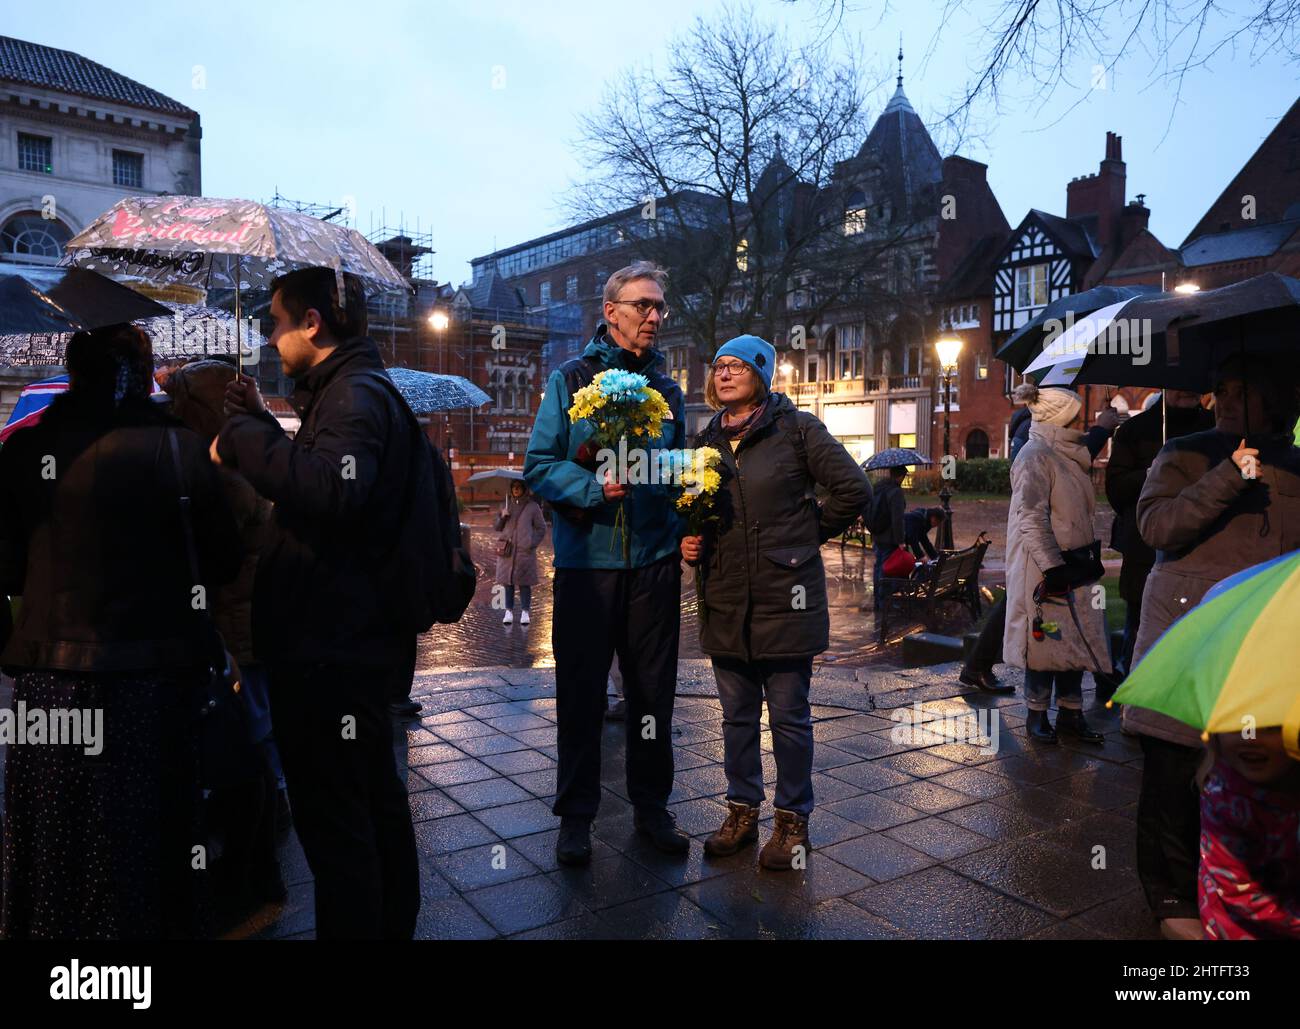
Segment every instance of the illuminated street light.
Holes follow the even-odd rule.
[[[963,346],[962,338],[952,335],[946,335],[938,340],[935,345],[943,375],[945,392],[944,415],[944,459],[951,453],[950,435],[951,387],[952,374],[957,370],[959,356]],[[941,535],[942,549],[953,550],[951,495],[948,478],[945,476],[940,494],[941,504],[944,514],[944,522]]]
[[[445,311],[437,310],[432,313],[429,318],[429,323],[432,329],[438,332],[444,331],[448,328],[450,321],[449,317]]]
[[[1174,292],[1182,294],[1192,294],[1200,291],[1200,287],[1196,284],[1191,282],[1185,282],[1176,286]]]

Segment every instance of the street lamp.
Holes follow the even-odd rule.
[[[1192,294],[1200,291],[1200,287],[1196,284],[1192,282],[1184,282],[1175,287],[1174,292],[1181,294]]]
[[[944,410],[944,455],[945,459],[951,454],[950,433],[951,387],[951,378],[957,368],[958,360],[963,344],[960,337],[949,334],[939,339],[935,345],[944,378],[945,397]],[[949,487],[949,480],[945,475],[940,493],[941,504],[944,515],[944,523],[941,540],[942,549],[950,550],[954,548],[952,530],[951,491]]]
[[[436,310],[429,316],[429,323],[432,329],[438,332],[443,332],[448,328],[450,321],[448,314],[442,310]]]

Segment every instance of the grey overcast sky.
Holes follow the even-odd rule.
[[[628,64],[662,59],[673,39],[696,16],[719,12],[722,0],[665,0],[624,6],[605,0],[368,0],[230,0],[178,9],[173,1],[47,0],[5,8],[0,33],[81,53],[194,107],[203,120],[203,185],[206,196],[268,199],[276,190],[293,199],[354,206],[361,231],[402,223],[434,234],[433,274],[458,283],[469,277],[468,259],[563,227],[563,194],[582,173],[572,151],[579,115],[594,108],[608,79]],[[1101,89],[1061,90],[1051,99],[1038,98],[1026,82],[1015,83],[1000,112],[985,104],[976,111],[982,138],[961,152],[989,164],[992,187],[1013,226],[1031,206],[1063,214],[1068,179],[1097,171],[1107,129],[1122,134],[1130,197],[1143,191],[1152,210],[1151,229],[1168,245],[1176,247],[1300,92],[1295,68],[1276,56],[1256,64],[1240,49],[1191,74],[1175,111],[1173,87],[1152,78],[1152,58],[1138,53],[1124,60]],[[906,92],[923,118],[933,123],[975,67],[981,19],[1001,5],[997,0],[974,0],[938,33],[940,0],[914,0],[893,6],[854,0],[844,23],[867,65],[884,76],[904,33]],[[815,30],[809,5],[753,0],[759,16],[784,25],[794,38]],[[1068,65],[1075,82],[1087,85],[1095,58],[1082,53]],[[893,91],[891,78],[870,96],[872,117]]]

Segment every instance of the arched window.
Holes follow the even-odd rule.
[[[72,237],[71,230],[59,220],[43,218],[38,211],[19,212],[9,219],[0,230],[0,254],[25,262],[54,263],[63,256],[64,246]]]
[[[965,444],[965,459],[986,459],[989,455],[989,437],[983,430],[973,429],[967,434]]]

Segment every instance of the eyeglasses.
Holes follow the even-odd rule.
[[[647,318],[652,310],[656,311],[660,316],[662,320],[666,320],[670,310],[664,301],[653,301],[645,299],[627,301],[619,300],[611,303],[633,306],[643,319]]]
[[[725,361],[712,364],[712,368],[715,375],[725,375],[733,377],[741,377],[749,373],[750,367],[743,362],[735,361],[731,362]]]

